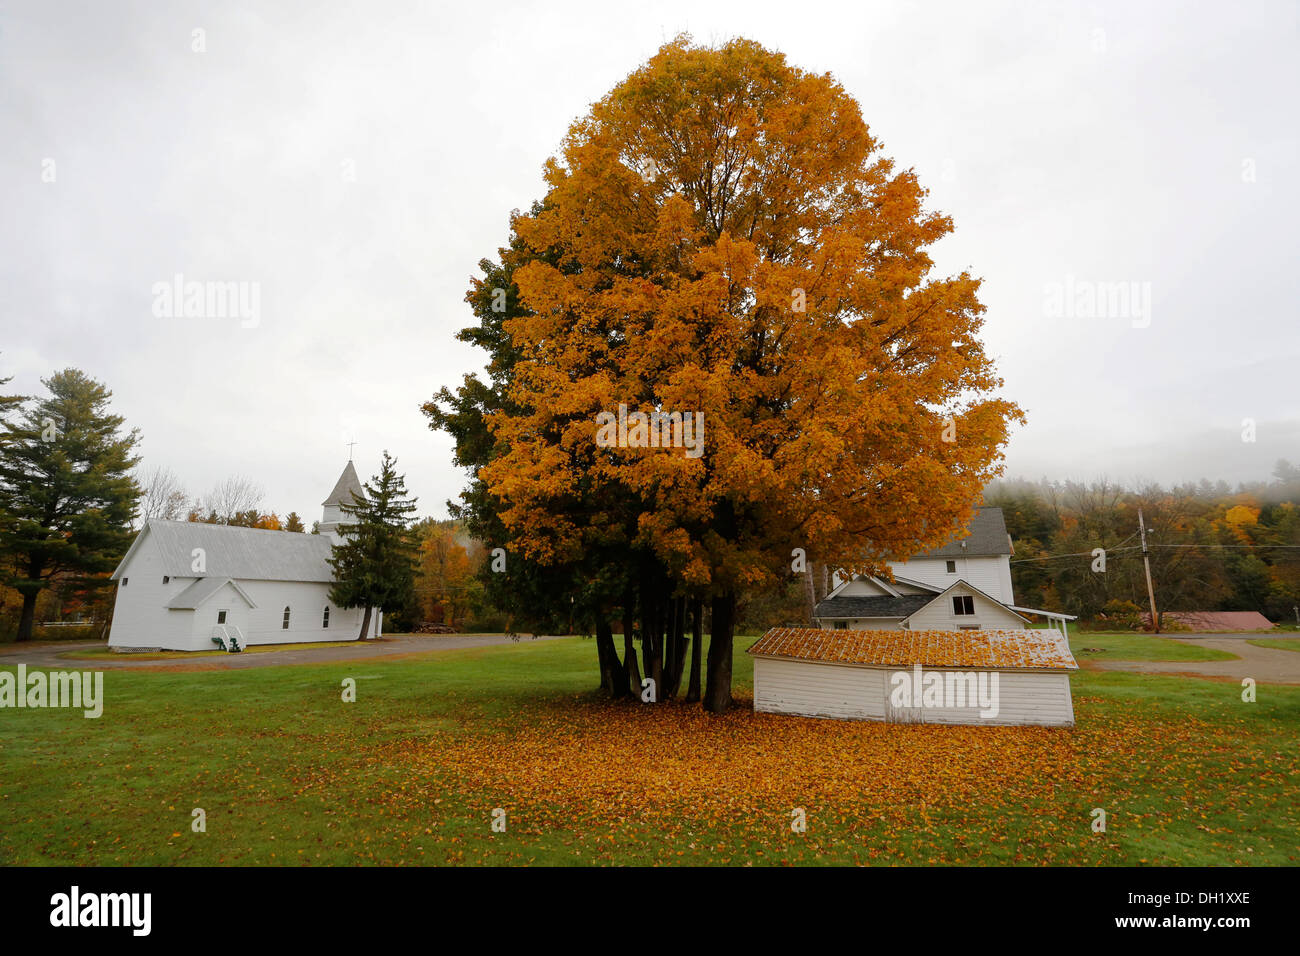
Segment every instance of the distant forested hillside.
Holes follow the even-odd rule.
[[[1013,480],[995,482],[986,490],[986,504],[1002,507],[1015,548],[1011,566],[1016,597],[1021,604],[1094,617],[1111,601],[1130,601],[1145,609],[1148,604],[1141,555],[1138,517],[1139,507],[1145,519],[1158,610],[1258,610],[1273,620],[1296,620],[1295,606],[1300,605],[1300,469],[1285,461],[1278,462],[1272,481],[1230,486],[1223,482],[1129,488],[1103,481],[1086,483]],[[1093,552],[1104,548],[1104,572]]]

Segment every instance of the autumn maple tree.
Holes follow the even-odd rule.
[[[479,550],[471,543],[468,548],[460,543],[458,531],[453,522],[438,522],[427,519],[413,529],[412,535],[418,542],[415,572],[416,578],[416,602],[423,621],[443,623],[454,626],[461,624],[473,603],[476,590],[473,571],[478,555],[470,552]]]
[[[933,277],[927,248],[953,229],[950,218],[923,208],[925,193],[914,174],[881,155],[856,103],[831,76],[806,73],[750,40],[700,48],[683,35],[667,45],[575,122],[545,172],[549,191],[529,213],[513,216],[511,242],[467,295],[481,323],[460,336],[489,349],[489,383],[470,376],[456,393],[445,389],[424,407],[433,425],[453,432],[459,461],[475,472],[463,506],[520,558],[521,574],[561,570],[596,629],[604,686],[636,689],[631,629],[640,628],[643,670],[655,678],[659,700],[673,695],[687,672],[698,686],[701,611],[707,604],[711,628],[703,706],[718,713],[730,704],[732,641],[738,590],[777,585],[801,556],[850,572],[883,571],[888,560],[943,544],[969,517],[985,483],[1000,471],[1001,449],[1020,409],[993,393],[1002,383],[977,337],[984,313],[973,276]],[[703,415],[702,455],[677,447],[619,447],[598,441],[598,415],[619,409]],[[624,621],[623,660],[609,638],[609,620]]]

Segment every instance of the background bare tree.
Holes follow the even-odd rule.
[[[173,520],[184,520],[187,514],[189,497],[179,479],[172,470],[163,466],[156,466],[142,473],[137,473],[136,482],[144,490],[138,504],[138,518],[141,523],[149,519]]]
[[[232,475],[217,485],[198,501],[196,510],[200,520],[208,519],[223,524],[235,523],[250,512],[256,514],[265,494],[263,487],[243,476]]]

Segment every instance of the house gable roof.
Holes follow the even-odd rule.
[[[773,628],[747,650],[753,656],[871,666],[908,667],[916,665],[935,668],[1068,671],[1078,669],[1065,637],[1056,630],[1026,630],[936,631],[831,630],[798,628]]]
[[[983,506],[977,509],[967,529],[970,534],[954,536],[947,544],[923,554],[918,554],[913,558],[937,558],[1011,555],[1012,547],[1001,507]]]
[[[814,609],[813,617],[829,620],[871,618],[903,619],[914,613],[935,599],[933,594],[919,595],[877,596],[834,596],[823,599]]]
[[[943,546],[894,563],[895,567],[902,565],[905,569],[907,560],[959,557],[993,557],[1014,554],[1002,509],[994,506],[980,506],[967,528],[969,535],[956,536]],[[853,575],[846,578],[827,595],[827,599],[837,597],[840,591],[855,579],[862,578],[876,582],[883,587],[887,583],[883,578],[861,575]],[[943,589],[894,572],[892,580],[915,587],[938,593]]]
[[[931,602],[940,601],[956,589],[964,588],[969,590],[998,606],[1004,608],[1027,624],[1029,623],[1028,619],[1007,605],[993,597],[977,587],[963,579],[958,579],[957,581],[932,598]]]
[[[826,598],[815,607],[813,617],[829,620],[880,618],[906,620],[932,603],[943,600],[951,592],[959,588],[967,589],[998,606],[1004,608],[1028,624],[1027,618],[963,579],[959,579],[942,591],[934,589],[929,593],[918,595],[900,595],[896,597],[860,597],[839,595]]]
[[[157,549],[163,574],[175,577],[191,577],[200,572],[193,568],[195,549],[202,549],[204,578],[229,578],[239,580],[271,580],[330,583],[335,579],[329,560],[332,554],[332,542],[329,536],[190,522],[175,522],[150,519],[111,577],[120,578],[134,555],[147,539]]]
[[[934,594],[938,594],[942,592],[944,588],[906,577],[902,575],[894,574],[894,582],[900,583],[920,589]]]

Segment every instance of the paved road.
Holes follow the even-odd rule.
[[[448,650],[510,644],[513,638],[501,634],[477,635],[410,635],[390,636],[354,645],[327,647],[306,647],[264,652],[199,656],[159,660],[141,660],[130,654],[79,661],[58,657],[70,651],[103,647],[101,642],[45,642],[29,646],[7,645],[0,654],[0,667],[12,667],[22,662],[29,668],[54,669],[108,669],[211,670],[252,668],[285,665],[330,663],[342,661],[383,658]],[[531,641],[529,636],[519,638],[520,643]]]
[[[1235,654],[1237,659],[1199,662],[1169,662],[1100,660],[1089,662],[1089,666],[1109,670],[1121,670],[1148,673],[1222,677],[1241,679],[1249,676],[1257,681],[1287,684],[1300,684],[1300,652],[1259,647],[1247,643],[1247,639],[1268,637],[1272,635],[1247,633],[1188,636],[1177,635],[1178,641]],[[1086,635],[1082,641],[1086,647]]]

